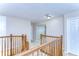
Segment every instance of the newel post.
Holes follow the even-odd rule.
[[[26,49],[27,51],[29,48],[29,42],[27,40],[27,36],[23,34],[22,37],[22,51]]]
[[[24,34],[22,34],[22,52],[24,49],[24,40],[23,42],[24,38]]]
[[[61,57],[63,54],[63,36],[61,34]]]
[[[24,39],[25,43],[25,49],[28,50],[29,48],[29,42],[27,38],[27,35],[25,35],[25,41]]]
[[[12,56],[12,34],[10,34],[10,56]]]

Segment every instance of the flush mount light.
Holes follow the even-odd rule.
[[[45,17],[47,19],[52,19],[50,18],[55,17],[49,14],[46,14]]]

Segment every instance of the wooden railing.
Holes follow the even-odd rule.
[[[50,37],[54,39],[50,40],[50,38],[48,42],[45,42],[45,40],[41,39],[42,44],[41,42],[41,46],[40,44],[38,47],[31,48],[33,49],[28,50],[16,55],[17,56],[62,56],[62,36],[59,37],[55,36],[53,37],[53,36]],[[41,38],[46,37],[46,35],[41,35]],[[49,37],[48,35],[47,37]],[[42,41],[42,40],[43,40],[43,41]],[[43,42],[44,41],[44,43]]]
[[[63,54],[62,47],[63,49],[62,45],[63,47],[62,42],[62,38],[63,40],[62,36],[54,36],[42,35],[41,33],[40,37],[41,41],[40,40],[40,44],[43,44],[50,41],[54,41],[52,42],[52,46],[49,48],[51,49],[50,52],[48,47],[46,47],[43,49],[41,49],[42,52],[43,50],[43,52],[48,54],[52,56],[62,56]],[[45,51],[45,49],[48,49],[48,51]]]
[[[50,49],[50,47],[53,42],[49,42],[44,44],[37,46],[39,47],[34,47],[28,50],[14,56],[47,56],[48,54],[42,52],[41,49],[45,47],[46,46],[48,46]]]
[[[1,53],[0,51],[2,57],[3,56],[12,56],[22,52],[25,50],[28,50],[29,48],[29,43],[28,43],[26,35],[22,34],[23,35],[14,35],[10,34],[10,36],[2,36],[0,37],[1,43],[0,42],[1,46]]]

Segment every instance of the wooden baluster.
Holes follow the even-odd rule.
[[[58,56],[58,47],[57,49],[58,45],[58,39],[56,39],[56,56]]]
[[[59,53],[59,39],[58,41],[58,47],[57,48]],[[59,54],[58,53],[58,55],[59,55]]]
[[[54,50],[53,48],[54,52],[53,50],[54,54],[55,57],[55,41],[53,42],[54,44]]]
[[[59,39],[56,39],[56,49],[55,47],[56,51],[55,53],[57,57],[58,54],[57,49],[57,40]]]
[[[60,55],[60,40],[58,40],[58,52]]]
[[[43,55],[44,57],[47,52],[47,44],[45,47],[45,53],[43,53]]]
[[[12,56],[12,34],[10,34],[10,56]]]
[[[26,42],[26,37],[27,36],[23,35],[23,51],[25,49],[26,45],[25,46]]]
[[[21,38],[21,43],[20,41],[21,45],[21,48],[20,53],[22,50],[22,41],[23,35]]]
[[[60,49],[61,51],[61,43],[59,39],[58,41],[58,46],[59,44],[58,48],[59,50],[58,51],[60,56],[61,52]]]
[[[63,51],[62,42],[63,37],[61,35],[61,40],[60,38],[61,42],[61,57],[63,55]]]
[[[15,49],[17,55],[17,41],[15,36],[15,41],[16,39],[15,44]]]
[[[21,42],[22,37],[21,36],[19,42],[20,46],[19,50],[20,48],[19,53],[21,53],[21,48],[22,50],[21,45],[22,45]]]
[[[17,50],[18,47],[17,42],[18,40],[16,36],[16,55],[18,51]]]
[[[18,44],[20,37],[17,37],[17,53],[19,53],[19,45]]]
[[[54,56],[53,55],[54,53],[53,50],[54,52],[53,44],[53,40],[51,44],[50,42],[50,55]]]
[[[13,49],[12,53],[14,56],[14,39],[15,41],[14,36],[12,42],[13,42],[13,46],[12,49]]]
[[[17,53],[17,38],[15,37],[16,42],[15,40],[15,45],[16,55]]]
[[[15,53],[16,55],[16,37],[13,39],[15,39],[14,43],[14,47]]]
[[[56,38],[55,40],[55,57],[56,55]]]
[[[49,46],[50,42],[47,46],[47,50],[46,54],[50,55],[47,53],[50,53],[49,48]]]
[[[61,48],[60,50],[61,45],[60,38],[58,38],[58,47],[59,51],[58,49],[59,55],[60,53]]]
[[[25,34],[24,36],[24,41],[23,39],[24,43],[24,49],[29,50],[28,49],[29,49],[29,44],[27,40],[27,36]],[[27,48],[27,49],[26,49],[26,48]]]
[[[22,50],[23,52],[26,47],[27,46],[26,42],[27,44],[26,39],[26,35],[23,34],[22,37]],[[29,48],[30,47],[26,48],[29,49]]]
[[[61,56],[61,40],[59,40],[60,46],[59,45],[60,52],[59,50]]]
[[[51,54],[51,44],[50,46],[51,42],[49,45],[49,51]]]
[[[7,37],[7,57],[9,54],[9,50],[8,52],[9,46],[8,48],[9,43],[9,39]]]
[[[26,47],[26,42],[27,38],[25,34],[24,39],[24,50],[27,46]]]
[[[23,44],[22,43],[23,36],[22,35],[21,44],[21,53],[23,48],[22,47]]]
[[[55,41],[53,41],[52,45],[53,43],[53,56],[55,56]]]
[[[20,48],[18,49],[20,49],[19,53],[21,53],[21,44],[22,46],[21,41],[22,37],[20,37],[19,44],[20,44]]]
[[[24,49],[24,44],[23,46],[24,42],[23,39],[24,41],[24,34],[22,34],[22,52]]]
[[[20,42],[21,38],[20,36],[20,40],[18,42],[19,46],[20,45],[18,49],[19,49],[19,54],[20,52],[21,46]]]
[[[48,51],[50,54],[50,47],[49,47],[51,43],[49,43],[48,46]],[[45,55],[48,56],[48,54]]]
[[[46,53],[44,53],[46,57],[46,54],[49,53],[48,48],[49,50],[48,45],[46,45]]]
[[[60,52],[61,48],[61,43],[59,38],[58,41],[58,52],[60,56],[61,52],[61,50]]]
[[[55,55],[55,40],[54,42],[54,57]]]
[[[13,54],[13,45],[12,47],[13,43],[13,38],[12,36],[11,45],[11,57]]]
[[[57,40],[56,38],[55,45],[55,56],[57,56]]]
[[[50,42],[50,55],[54,56],[54,42],[53,40],[51,44]]]
[[[50,55],[51,53],[53,50],[52,46],[50,45],[53,43],[50,43],[49,46],[49,51]],[[52,51],[51,50],[52,47]],[[48,54],[47,53],[47,55],[48,55]]]
[[[20,40],[20,36],[18,39],[18,53],[20,53],[20,46],[19,42]]]
[[[56,39],[55,41],[55,57],[56,55]]]
[[[6,56],[6,37],[4,40],[4,56]]]
[[[9,50],[8,48],[9,53],[8,53],[10,57],[10,38],[9,36],[8,42],[8,46]]]
[[[14,54],[16,54],[16,39],[14,38],[15,39],[14,42],[14,51],[15,49]]]
[[[2,39],[2,53],[1,53],[3,57],[3,37]]]
[[[13,43],[13,55],[15,55],[15,38],[14,36]]]

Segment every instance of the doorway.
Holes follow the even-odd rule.
[[[40,42],[40,34],[42,34],[46,35],[46,25],[37,25],[36,28],[36,40],[39,44]]]

